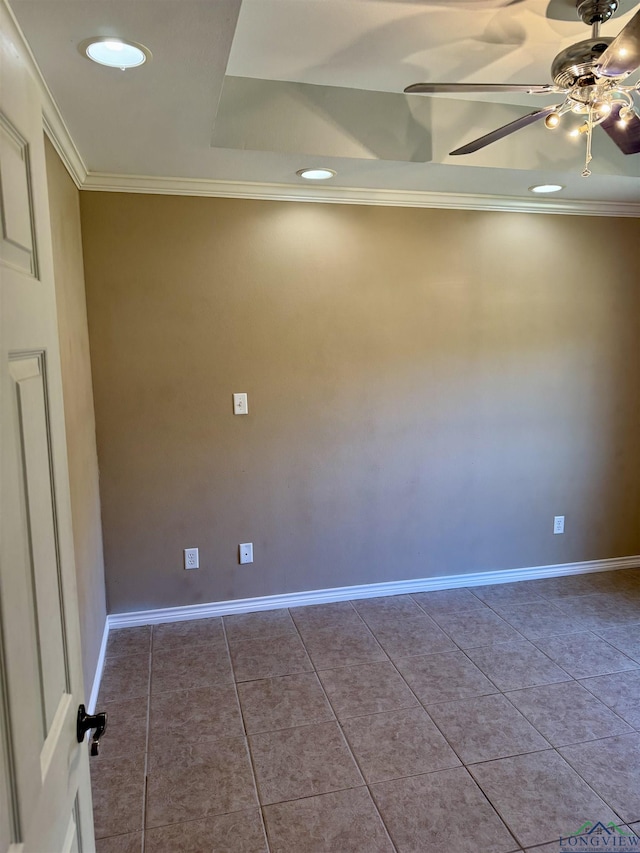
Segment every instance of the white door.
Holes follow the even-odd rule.
[[[30,75],[24,49],[4,4],[0,4],[0,585],[0,853],[57,853],[94,850],[87,748],[76,741],[76,721],[79,703],[84,703],[64,427],[41,107],[37,85]]]

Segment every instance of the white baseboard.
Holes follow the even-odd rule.
[[[107,644],[110,626],[108,616],[105,622],[101,644],[100,648],[92,687],[87,708],[88,714],[94,714],[95,712],[100,685],[105,661]]]
[[[524,568],[370,584],[259,597],[123,613],[111,614],[106,618],[109,629],[213,617],[233,614],[366,598],[502,583],[543,578],[640,567],[640,555],[617,558]]]

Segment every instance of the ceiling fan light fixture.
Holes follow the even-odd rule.
[[[537,194],[554,193],[560,191],[565,188],[563,185],[553,184],[542,184],[540,185],[535,185],[528,188],[530,192],[537,193]]]
[[[599,101],[594,101],[593,106],[593,111],[599,116],[606,116],[610,114],[612,110],[612,106],[610,101],[601,100]]]
[[[335,177],[337,173],[334,170],[322,167],[311,167],[301,169],[296,172],[297,175],[307,180],[317,181],[320,180],[326,180]]]
[[[81,51],[90,60],[100,65],[117,68],[122,70],[138,67],[142,65],[151,58],[151,52],[142,45],[119,38],[110,36],[106,37],[101,36],[92,38],[85,41],[80,45]]]

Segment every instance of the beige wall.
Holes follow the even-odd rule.
[[[637,263],[638,220],[88,193],[81,198],[88,308],[94,378],[109,610],[113,612],[364,583],[579,561],[640,553],[640,292]],[[239,390],[249,393],[249,416],[233,417],[231,395]],[[200,547],[201,570],[182,570],[182,548]],[[237,565],[237,544],[254,542],[255,564]],[[555,514],[566,515],[566,535],[552,535]]]
[[[104,571],[93,400],[81,238],[79,193],[51,144],[45,139],[49,200],[51,220],[57,309],[62,373],[72,515],[85,688],[88,695],[93,683],[106,617]]]

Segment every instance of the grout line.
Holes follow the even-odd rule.
[[[398,853],[396,846],[390,834],[389,830],[375,801],[361,766],[344,733],[342,725],[335,708],[318,674],[319,670],[314,666],[314,673],[327,702],[334,715],[335,721],[338,727],[349,752],[363,780],[363,784],[366,788],[369,794],[370,799],[386,833],[393,850]],[[311,658],[310,654],[306,647],[302,634],[294,618],[293,614],[289,613],[294,623],[297,631],[308,655]],[[351,601],[348,601],[352,609],[363,623],[364,621]]]
[[[144,784],[143,801],[143,817],[142,838],[141,842],[142,846],[142,853],[145,853],[146,843],[147,808],[148,804],[148,776],[149,754],[150,728],[151,706],[151,687],[152,673],[153,651],[153,625],[150,632],[149,647],[149,665],[147,691],[146,735],[145,740]]]
[[[244,734],[244,738],[251,768],[254,792],[260,817],[264,839],[267,851],[271,851],[271,847],[266,828],[266,823],[258,787],[258,783],[256,770],[253,755],[250,744],[243,710],[239,695],[238,686],[235,675],[235,669],[230,650],[229,638],[227,634],[226,626],[224,618],[220,616],[224,641],[231,668],[233,685],[237,706],[239,710]]]
[[[460,767],[464,769],[468,777],[474,783],[498,818],[504,825],[507,830],[512,836],[518,846],[519,842],[515,834],[507,823],[501,817],[492,803],[471,774],[461,756],[446,736],[444,732],[430,714],[411,686],[404,677],[398,668],[394,660],[390,659],[392,665],[399,676],[406,685],[419,704],[418,705],[425,713],[442,737],[444,741],[449,747],[460,762]],[[452,770],[458,768],[448,768]],[[425,774],[416,774],[420,776]]]
[[[393,849],[397,853],[397,848],[391,836],[390,832],[374,798],[369,784],[366,778],[360,763],[345,735],[342,724],[338,716],[335,708],[316,670],[315,672],[316,678],[325,697],[333,713],[342,738],[362,778],[363,782],[363,786],[356,786],[366,788],[370,799]],[[362,620],[362,618],[350,601],[353,609]],[[304,640],[300,633],[300,638],[304,645]],[[386,661],[376,661],[383,664]]]

